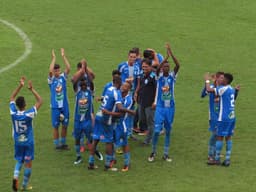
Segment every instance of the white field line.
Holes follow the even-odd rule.
[[[8,65],[0,69],[0,74],[14,67],[22,61],[31,53],[32,49],[32,43],[26,34],[19,28],[13,24],[8,22],[8,21],[0,19],[0,22],[11,28],[18,33],[18,34],[24,42],[25,48],[25,50],[23,54],[12,63],[8,64]]]

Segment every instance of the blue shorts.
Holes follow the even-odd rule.
[[[15,145],[14,147],[15,151],[14,158],[19,162],[23,162],[21,163],[25,162],[27,163],[33,160],[34,160],[34,145],[32,144],[30,145]]]
[[[52,108],[51,111],[52,127],[54,128],[58,128],[61,122],[63,126],[68,126],[69,122],[69,111],[68,107],[64,107],[62,108]],[[60,117],[61,113],[64,117],[65,118],[61,121]]]
[[[80,139],[85,135],[88,140],[91,141],[92,137],[91,138],[92,130],[92,121],[90,120],[86,121],[82,121],[82,122],[78,120],[75,120],[74,122],[74,126],[73,135],[75,139]]]
[[[172,128],[172,124],[174,119],[175,108],[168,108],[156,107],[155,116],[155,125],[154,132],[158,132],[158,133],[162,130],[163,126],[166,130],[167,131],[171,131]]]
[[[215,132],[217,128],[217,120],[209,120],[209,126],[208,130],[212,132]]]
[[[103,116],[99,113],[97,113],[95,119],[95,123],[93,131],[93,140],[100,140],[102,142],[109,143],[113,143],[114,141],[114,123],[113,123],[110,125],[104,122],[104,120]]]
[[[217,127],[216,134],[217,136],[221,136],[225,137],[228,136],[232,136],[234,132],[235,126],[235,121],[228,122],[218,121],[217,123]]]
[[[124,127],[127,126],[124,123],[124,122],[120,123],[116,126],[115,132],[114,130],[115,136],[115,143],[117,147],[126,146],[128,145],[128,129]]]

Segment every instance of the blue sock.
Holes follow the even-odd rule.
[[[89,164],[94,164],[94,156],[93,155],[89,155]]]
[[[156,149],[158,141],[159,133],[160,132],[154,132],[153,138],[152,141],[152,152],[155,153],[156,153]]]
[[[54,145],[57,146],[59,145],[59,139],[54,139]]]
[[[77,156],[81,156],[80,149],[80,145],[75,145],[76,156],[79,157]]]
[[[227,142],[226,140],[226,160],[230,160],[232,147],[232,140],[228,140]]]
[[[223,141],[217,140],[216,143],[216,152],[215,159],[216,161],[220,161],[220,155],[223,145]]]
[[[216,147],[216,135],[212,133],[209,140],[209,146],[208,155],[209,157],[213,157],[215,153]]]
[[[23,163],[19,162],[16,162],[14,172],[14,178],[18,178],[19,176],[20,171],[22,167]]]
[[[111,166],[110,165],[111,160],[113,160],[113,156],[111,155],[107,155],[106,153],[105,157],[106,161],[105,159],[105,166],[107,167]]]
[[[66,143],[66,137],[61,137],[61,139],[60,140],[62,145],[65,145]]]
[[[130,162],[130,152],[125,153],[123,154],[124,160],[124,164],[125,166],[129,166]]]
[[[29,179],[31,175],[31,168],[25,168],[24,173],[23,182],[22,186],[25,187],[27,186]]]
[[[164,154],[167,155],[169,154],[170,142],[171,138],[170,140],[170,131],[166,131],[165,139],[164,148]]]

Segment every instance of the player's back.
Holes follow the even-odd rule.
[[[217,89],[218,93],[220,96],[220,101],[219,108],[220,106],[219,113],[218,121],[231,121],[235,120],[235,90],[229,85],[225,86],[221,86],[221,87]]]
[[[25,145],[34,144],[33,133],[32,121],[36,113],[36,111],[35,107],[25,111],[20,111],[16,110],[16,108],[11,105],[11,108],[10,106],[12,120],[14,137],[15,143],[17,145]]]

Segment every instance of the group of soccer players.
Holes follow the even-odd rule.
[[[169,44],[166,43],[167,55],[164,59],[163,56],[152,49],[146,49],[141,57],[138,47],[131,49],[128,53],[128,61],[121,63],[112,73],[112,82],[107,83],[104,88],[101,97],[95,99],[101,102],[99,109],[95,114],[93,109],[94,89],[94,82],[95,74],[87,65],[86,60],[82,60],[78,63],[76,71],[71,80],[75,94],[75,101],[74,124],[73,134],[75,141],[75,145],[76,159],[73,164],[78,164],[82,162],[81,152],[81,148],[84,144],[84,137],[87,138],[90,153],[89,157],[88,168],[90,170],[96,169],[94,157],[96,155],[103,161],[101,153],[96,149],[99,142],[104,142],[106,147],[105,162],[105,170],[115,171],[118,169],[113,166],[116,162],[115,155],[115,147],[122,147],[123,151],[124,163],[123,167],[120,171],[127,172],[130,168],[130,152],[127,138],[132,136],[132,130],[137,124],[137,119],[147,127],[147,134],[143,143],[145,145],[152,144],[152,150],[149,154],[148,161],[151,162],[155,160],[157,152],[157,145],[160,132],[165,128],[165,138],[162,160],[169,162],[173,160],[169,157],[170,139],[175,110],[174,89],[177,75],[180,65],[173,53]],[[209,157],[208,164],[213,165],[220,164],[220,154],[223,144],[223,138],[226,138],[227,151],[225,160],[222,165],[229,166],[232,143],[231,137],[235,126],[235,115],[234,110],[235,100],[237,93],[230,85],[233,79],[233,75],[226,73],[218,73],[212,78],[208,75],[205,75],[205,87],[202,93],[202,98],[209,93],[210,123],[210,129],[212,133],[209,144]],[[32,120],[40,107],[42,103],[42,99],[34,89],[30,80],[28,87],[35,96],[36,100],[35,106],[28,110],[25,110],[25,101],[24,97],[19,97],[14,101],[19,91],[24,85],[25,79],[21,78],[18,88],[12,94],[10,100],[10,109],[12,118],[15,144],[15,158],[17,162],[15,166],[13,182],[13,191],[18,191],[18,177],[23,163],[25,163],[24,180],[22,184],[22,190],[28,190],[33,188],[27,184],[31,173],[32,160],[34,159],[34,145],[32,124]],[[60,65],[56,63],[56,58],[54,50],[52,50],[52,60],[49,69],[48,84],[49,84],[51,99],[51,121],[53,129],[53,139],[56,150],[68,150],[69,148],[66,143],[67,129],[69,122],[69,108],[67,94],[67,80],[70,69],[70,64],[62,47],[61,53],[65,66],[64,72],[61,72]],[[175,64],[173,70],[170,70],[169,58],[170,56]],[[210,85],[210,78],[214,80],[214,84]],[[59,133],[59,127],[62,123],[61,133]],[[135,118],[136,114],[140,118]]]

